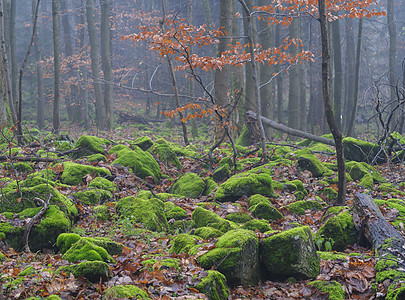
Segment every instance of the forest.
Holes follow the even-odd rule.
[[[0,2],[0,299],[204,299],[215,300],[238,299],[405,299],[405,132],[405,0],[5,0]]]

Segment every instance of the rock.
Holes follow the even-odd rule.
[[[95,207],[94,206],[94,210],[96,214],[96,219],[98,220],[105,221],[109,219],[110,217],[107,205],[99,205]]]
[[[115,208],[118,214],[125,217],[131,218],[133,222],[138,222],[143,224],[145,228],[154,231],[160,232],[164,232],[168,230],[168,223],[166,218],[164,205],[163,201],[155,198],[149,199],[143,199],[131,196],[129,196],[120,200],[116,205]]]
[[[187,234],[180,234],[173,240],[173,244],[169,251],[169,253],[174,253],[179,254],[184,252],[187,253],[196,243],[196,241],[200,239],[198,236],[191,235]]]
[[[102,261],[86,261],[80,263],[76,265],[73,265],[62,267],[57,271],[64,271],[73,274],[76,278],[80,276],[87,278],[90,282],[96,283],[100,282],[100,277],[103,281],[107,281],[108,278],[109,268],[108,264]]]
[[[96,245],[87,239],[81,238],[69,248],[66,252],[62,257],[64,259],[70,262],[74,262],[83,260],[92,261],[99,261],[112,262],[114,261],[105,249],[101,247]]]
[[[242,129],[242,131],[240,135],[237,139],[236,141],[236,145],[243,146],[249,146],[250,144],[249,130],[248,129],[246,125],[244,125]]]
[[[89,187],[90,188],[94,188],[103,189],[108,191],[112,193],[118,190],[117,185],[109,180],[105,178],[101,177],[96,177],[90,182]]]
[[[73,154],[76,158],[90,155],[99,153],[104,155],[105,151],[103,145],[109,145],[110,143],[108,140],[94,136],[84,135],[79,138],[75,144],[75,147],[79,147],[81,149],[80,152]]]
[[[161,173],[159,165],[150,153],[146,152],[139,148],[140,147],[135,146],[135,150],[123,149],[117,152],[117,159],[112,162],[113,165],[116,164],[126,167],[130,167],[131,171],[137,176],[144,179],[149,176],[153,177],[155,181],[159,180],[161,176]]]
[[[306,214],[305,213],[305,211],[308,210],[319,210],[323,208],[322,204],[317,201],[310,200],[306,201],[302,200],[303,201],[297,201],[289,204],[285,206],[287,208],[292,212],[298,215]]]
[[[322,226],[317,233],[315,239],[317,242],[320,238],[324,243],[329,241],[332,245],[332,249],[337,251],[341,251],[347,246],[355,243],[357,239],[357,232],[354,225],[353,221],[353,217],[347,212],[343,212],[335,216],[334,216],[327,220]]]
[[[79,164],[67,161],[63,163],[64,169],[61,178],[62,183],[69,185],[78,185],[82,180],[85,175],[94,173],[100,176],[111,176],[111,172],[105,168],[97,167],[86,165]]]
[[[352,178],[353,180],[357,180],[359,181],[366,175],[371,175],[373,179],[373,182],[386,182],[386,179],[373,167],[364,162],[358,162],[352,161],[346,163],[346,167],[347,171]]]
[[[225,202],[234,202],[243,196],[248,197],[255,194],[260,194],[266,196],[272,196],[273,192],[271,176],[267,173],[261,173],[257,174],[253,172],[249,171],[247,172],[240,173],[231,177],[226,181],[220,185],[214,197],[214,201]]]
[[[350,137],[343,138],[343,145],[344,155],[345,159],[353,161],[362,162],[366,162],[371,163],[379,151],[380,147],[376,144],[364,141]],[[376,160],[377,163],[381,163],[385,162],[386,158],[382,150],[378,157]]]
[[[252,220],[251,220],[242,225],[242,228],[254,231],[257,230],[258,230],[263,233],[265,232],[272,231],[272,229],[270,226],[268,221],[266,220],[260,220],[254,219]]]
[[[328,299],[333,300],[344,300],[345,298],[345,293],[341,285],[341,284],[336,281],[325,281],[317,280],[309,283],[309,285],[313,286],[322,292],[327,293],[328,293]]]
[[[181,220],[187,218],[187,213],[185,210],[178,206],[173,203],[173,202],[168,201],[164,203],[165,213],[167,220],[171,220],[172,219],[177,220]]]
[[[150,299],[148,293],[137,287],[133,285],[118,285],[107,289],[104,293],[103,298],[103,299],[107,300],[111,300],[124,298],[129,299]]]
[[[90,190],[80,191],[73,194],[73,198],[80,200],[81,203],[87,205],[93,205],[103,203],[110,199],[112,199],[112,195],[111,192],[101,189],[92,189]]]
[[[315,155],[311,154],[302,154],[298,159],[298,165],[301,169],[310,171],[314,177],[330,176],[334,173],[322,164],[322,163]]]
[[[201,228],[197,228],[194,233],[195,235],[200,237],[206,240],[213,238],[219,237],[223,235],[223,232],[220,231],[211,227],[199,227]]]
[[[56,245],[59,249],[61,253],[65,253],[69,248],[79,240],[81,239],[81,236],[77,234],[73,233],[63,233],[59,235],[57,239]]]
[[[167,142],[161,143],[156,142],[148,151],[153,154],[166,166],[173,166],[177,168],[179,171],[182,167],[181,163],[174,152],[172,150],[170,146]]]
[[[207,296],[209,300],[227,300],[230,294],[227,285],[226,277],[218,271],[209,270],[207,272],[207,276],[204,277],[200,283],[195,286],[195,287],[199,292],[203,293]]]
[[[229,178],[230,174],[231,174],[229,165],[228,164],[224,164],[216,169],[213,173],[213,180],[217,183],[221,182]]]
[[[110,148],[110,149],[108,153],[110,155],[114,154],[122,150],[127,150],[131,151],[131,148],[129,146],[121,144],[117,144],[119,145],[116,145]]]
[[[105,155],[98,153],[88,156],[87,157],[87,161],[91,163],[96,163],[100,161],[102,161],[106,163],[107,161],[106,157],[105,156]]]
[[[284,219],[284,216],[275,208],[271,206],[271,202],[268,198],[257,194],[252,196],[249,199],[249,211],[251,211],[254,217],[267,220],[273,220]]]
[[[192,216],[192,220],[194,221],[195,225],[196,228],[208,226],[218,230],[224,233],[225,232],[231,229],[231,225],[230,225],[229,221],[226,220],[222,218],[215,213],[206,209],[199,207],[198,207],[193,211]]]
[[[142,136],[144,137],[137,138],[134,142],[134,144],[140,148],[144,151],[147,151],[153,144],[153,142],[150,137],[146,136]]]
[[[203,179],[200,178],[197,174],[193,173],[186,173],[186,174],[179,178],[172,187],[170,191],[171,193],[187,197],[198,197],[202,195],[204,191],[205,187],[205,183]]]
[[[142,261],[142,264],[146,267],[150,268],[151,272],[157,265],[156,264],[157,262],[159,266],[160,264],[159,270],[164,269],[171,268],[177,270],[175,271],[180,271],[179,260],[179,259],[170,258],[164,259],[158,258],[160,259],[151,258],[153,259],[149,259]]]
[[[254,285],[258,282],[259,274],[259,243],[255,233],[249,230],[241,229],[229,231],[219,238],[215,248],[202,256],[198,257],[198,261],[203,268],[210,269],[214,266],[216,267],[218,271],[225,275],[225,276],[230,286],[245,285]]]
[[[253,219],[252,218],[249,214],[248,214],[244,212],[233,212],[235,213],[231,213],[227,215],[226,215],[225,219],[236,223],[240,223],[242,224],[247,222]]]
[[[287,230],[264,239],[261,246],[262,259],[266,274],[271,279],[281,280],[291,277],[298,279],[306,279],[316,277],[320,271],[320,260],[316,250],[315,245],[312,239],[312,234],[308,225]]]

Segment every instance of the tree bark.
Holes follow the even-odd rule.
[[[88,30],[88,34],[90,42],[91,70],[92,69],[93,84],[95,93],[96,103],[96,118],[97,126],[99,130],[106,130],[106,112],[100,79],[100,73],[99,60],[98,49],[97,36],[94,18],[93,0],[86,0],[86,11]]]
[[[277,105],[277,119],[280,124],[285,124],[283,105],[284,103],[283,86],[284,82],[282,73],[281,75],[280,73],[276,78],[276,83]],[[277,23],[275,30],[275,46],[277,46],[278,47],[281,43],[281,25]],[[275,67],[275,71],[276,73],[280,72],[281,68],[278,64]]]
[[[44,94],[43,75],[43,71],[41,61],[41,52],[39,42],[39,35],[37,30],[34,37],[34,45],[35,59],[37,78],[37,117],[36,121],[38,129],[41,130],[45,127],[44,103]],[[32,0],[32,8],[33,18],[35,18],[35,14],[36,0]]]
[[[322,56],[322,86],[324,105],[325,113],[328,124],[334,138],[336,150],[338,170],[338,196],[336,202],[337,205],[345,205],[346,201],[346,177],[342,138],[342,134],[337,126],[334,118],[329,96],[329,92],[328,88],[329,84],[329,61],[328,34],[326,13],[325,4],[325,0],[319,0],[318,3],[320,24],[321,28]]]
[[[398,119],[399,115],[398,110],[394,110],[398,104],[397,93],[397,89],[396,61],[397,51],[396,46],[397,48],[396,26],[394,18],[394,0],[387,0],[387,18],[389,37],[389,76],[391,111],[392,116],[391,120],[391,124],[389,124],[392,129],[398,126]]]
[[[288,126],[292,128],[299,129],[299,101],[300,97],[299,78],[299,73],[298,66],[294,66],[289,72],[289,83],[288,106]],[[289,27],[289,37],[296,39],[300,38],[300,19],[294,18]],[[289,46],[289,51],[291,55],[298,55],[298,47],[293,44]]]
[[[346,45],[346,58],[345,81],[345,95],[344,112],[343,117],[344,131],[347,135],[350,122],[351,118],[351,113],[354,108],[354,92],[355,70],[355,57],[356,59],[355,50],[355,45],[353,27],[353,20],[348,17],[345,21]]]
[[[10,0],[9,27],[10,54],[11,72],[11,83],[12,93],[16,107],[15,106],[16,113],[17,111],[18,120],[22,119],[18,114],[18,108],[19,104],[17,95],[18,95],[17,89],[18,77],[18,72],[16,42],[16,0]]]
[[[332,39],[333,47],[334,69],[334,97],[333,106],[334,116],[337,125],[340,130],[342,129],[341,120],[342,100],[341,102],[343,88],[342,81],[342,77],[343,73],[342,68],[342,55],[341,50],[340,29],[340,25],[339,20],[335,20],[337,21],[332,22]]]
[[[106,111],[106,129],[111,130],[113,129],[114,122],[113,115],[113,101],[114,103],[113,94],[113,75],[112,68],[111,55],[112,55],[110,46],[111,44],[110,17],[111,13],[110,0],[103,0],[101,6],[101,48],[102,64],[104,76],[104,100]]]
[[[52,0],[52,6],[53,28],[53,33],[54,67],[54,91],[53,114],[53,133],[58,134],[60,129],[60,69],[60,34],[59,11],[59,5],[58,0]]]

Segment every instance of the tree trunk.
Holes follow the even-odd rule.
[[[398,124],[399,110],[394,110],[398,104],[397,94],[396,61],[397,52],[396,47],[397,40],[396,35],[396,26],[394,18],[394,0],[387,0],[387,18],[389,37],[389,76],[391,111],[392,116],[391,119],[390,126],[393,131]]]
[[[87,0],[86,5],[86,11],[88,30],[88,34],[90,42],[90,47],[91,67],[92,71],[93,83],[95,93],[96,103],[96,120],[97,126],[99,130],[106,130],[106,112],[100,79],[100,73],[99,60],[98,49],[97,36],[94,18],[93,0]]]
[[[230,101],[229,95],[231,88],[230,66],[224,66],[221,70],[219,69],[215,70],[214,84],[215,92],[215,99],[216,103],[219,107],[224,108]],[[224,0],[220,2],[220,12],[219,27],[228,33],[228,35],[232,33],[232,24],[234,8],[234,0]],[[229,42],[230,44],[229,36],[223,36],[225,37],[219,38],[219,42],[217,52],[217,57],[221,57],[223,52],[229,50]],[[219,139],[223,136],[224,132],[224,128],[220,121],[221,120],[216,120],[215,136],[215,140]]]
[[[342,135],[335,121],[329,97],[329,92],[328,88],[329,82],[329,61],[328,34],[325,4],[325,0],[319,0],[318,2],[320,21],[322,49],[322,86],[324,105],[325,113],[328,124],[334,138],[336,150],[338,169],[338,196],[336,202],[337,205],[345,205],[346,201],[346,177],[344,157],[343,152]]]
[[[361,58],[362,33],[363,31],[363,21],[362,17],[359,21],[359,26],[358,30],[357,43],[356,60],[355,67],[355,75],[353,95],[353,106],[351,111],[351,115],[349,123],[347,130],[347,135],[350,136],[354,137],[356,136],[355,129],[355,121],[357,113],[357,109],[359,93],[360,70]]]
[[[343,120],[346,135],[348,134],[348,130],[351,118],[351,113],[354,108],[354,101],[355,97],[354,92],[355,70],[355,61],[356,57],[355,52],[355,47],[353,27],[353,20],[349,18],[345,19],[346,43],[346,56],[345,87],[345,100]]]
[[[16,0],[11,0],[10,4],[9,23],[10,52],[11,72],[11,80],[12,94],[14,98],[14,101],[16,105],[16,110],[19,121],[22,117],[18,115],[18,108],[19,104],[17,95],[18,95],[17,89],[18,77],[18,72],[16,42]]]
[[[339,20],[335,20],[337,21],[332,22],[332,32],[334,67],[334,97],[333,106],[334,116],[337,125],[340,131],[342,127],[341,122],[341,118],[342,100],[341,102],[343,88],[342,81],[342,74],[343,76],[341,57],[342,56],[341,51],[340,28]]]
[[[36,122],[37,120],[37,126],[39,130],[43,130],[45,126],[44,103],[44,94],[43,75],[43,71],[41,61],[42,60],[41,56],[41,52],[39,42],[39,35],[37,29],[34,39],[34,44],[35,60],[37,75],[37,117]],[[36,0],[32,0],[32,7],[33,19],[35,16]]]
[[[103,0],[101,6],[101,49],[102,63],[105,83],[104,84],[104,102],[106,110],[106,129],[111,130],[113,129],[114,122],[113,115],[113,101],[114,103],[113,94],[113,76],[111,59],[111,55],[112,55],[110,46],[111,44],[110,17],[111,13],[110,4],[110,0]]]
[[[53,37],[54,62],[54,91],[53,114],[53,133],[59,134],[60,126],[60,66],[60,35],[59,12],[59,5],[58,0],[52,0]]]
[[[283,74],[280,73],[276,78],[276,83],[277,105],[277,119],[280,124],[285,124],[283,105],[284,103],[283,89],[284,91],[283,84]],[[280,46],[281,42],[281,25],[277,23],[275,30],[275,46]],[[276,73],[280,72],[281,68],[278,64],[275,67],[275,71]]]
[[[293,66],[293,68],[289,72],[289,83],[288,116],[288,126],[292,128],[299,129],[299,101],[300,97],[299,78],[299,72],[297,66]],[[294,18],[290,25],[289,30],[289,37],[296,39],[300,38],[300,19]],[[289,51],[291,55],[298,55],[298,47],[293,44],[289,46]]]

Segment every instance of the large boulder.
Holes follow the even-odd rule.
[[[211,227],[218,230],[222,232],[226,232],[230,230],[231,228],[231,224],[229,221],[222,218],[220,216],[213,212],[209,210],[199,207],[198,207],[193,211],[192,216],[192,220],[194,221],[195,227],[199,228],[200,227]]]
[[[168,230],[168,224],[165,213],[165,209],[163,201],[155,198],[149,199],[144,199],[130,196],[120,200],[116,205],[116,210],[119,215],[128,218],[132,221],[138,223],[142,223],[145,228],[153,231],[164,232]]]
[[[306,226],[290,229],[267,238],[263,239],[261,249],[263,264],[266,274],[269,278],[278,280],[293,277],[297,279],[306,279],[316,277],[320,271],[320,259],[317,253],[315,245],[312,239],[312,234],[310,228]]]
[[[275,208],[272,206],[270,201],[268,198],[258,194],[254,195],[249,198],[249,211],[251,211],[253,216],[260,219],[271,220],[273,220],[284,219],[283,215]]]
[[[347,171],[354,181],[355,180],[361,181],[362,180],[364,176],[369,175],[372,177],[373,182],[377,183],[380,182],[386,182],[386,180],[375,168],[364,162],[361,162],[351,161],[346,163],[346,167]]]
[[[129,167],[134,174],[139,177],[144,179],[149,176],[152,176],[156,181],[160,179],[161,173],[159,165],[150,153],[144,151],[140,148],[134,145],[134,150],[132,150],[125,148],[117,152],[117,159],[112,162],[112,164],[117,164],[125,167]]]
[[[81,157],[99,153],[100,154],[105,154],[105,148],[104,150],[105,145],[109,145],[110,143],[111,142],[105,139],[94,136],[84,135],[79,138],[75,144],[76,147],[80,148],[80,151],[74,154],[75,157]]]
[[[380,150],[380,146],[376,144],[364,141],[350,137],[343,138],[343,147],[345,159],[353,161],[362,162],[366,162],[371,163],[375,158],[378,153],[378,158],[374,161],[378,163],[383,163],[386,159],[385,155],[383,151],[378,151]]]
[[[229,231],[219,238],[215,248],[211,250],[207,253],[199,257],[198,261],[204,269],[211,269],[212,267],[216,267],[218,271],[225,275],[225,276],[230,286],[245,285],[254,285],[258,282],[259,276],[259,243],[258,239],[253,231],[242,229],[238,229]]]
[[[64,169],[61,178],[62,183],[69,185],[78,185],[82,180],[84,176],[93,173],[103,177],[107,177],[111,176],[111,172],[104,168],[91,166],[89,165],[84,165],[68,161],[63,163]]]
[[[195,287],[199,292],[203,293],[211,300],[227,300],[229,297],[229,290],[227,286],[227,282],[225,276],[219,272],[212,270],[207,271],[207,276],[204,277],[201,282],[196,285]]]
[[[163,164],[167,166],[171,166],[176,167],[179,171],[182,167],[182,165],[178,158],[171,148],[169,144],[164,140],[160,139],[156,141],[156,142],[148,151],[155,155]]]
[[[301,154],[298,159],[298,165],[301,169],[310,171],[314,177],[330,176],[334,173],[324,165],[315,155],[311,154]]]
[[[200,178],[197,174],[193,173],[186,173],[186,174],[179,178],[176,182],[172,187],[171,189],[171,193],[187,197],[198,197],[202,195],[204,191],[206,185],[203,179]]]
[[[100,277],[103,281],[107,281],[109,274],[109,266],[106,262],[100,261],[86,261],[75,265],[71,265],[62,267],[57,270],[59,271],[63,271],[68,273],[72,273],[76,278],[80,276],[87,278],[90,282],[96,283],[100,282]]]

